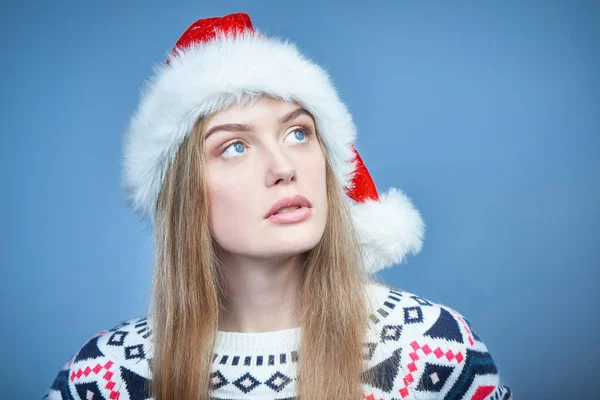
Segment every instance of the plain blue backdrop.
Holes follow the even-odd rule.
[[[457,309],[467,317],[496,360],[503,382],[512,388],[519,399],[587,399],[597,384],[599,370],[600,164],[600,8],[598,2],[541,1],[471,2],[454,1],[324,2],[307,0],[298,2],[258,1],[203,2],[199,1],[3,2],[0,11],[1,68],[0,149],[0,264],[2,272],[0,343],[0,391],[3,398],[41,398],[66,360],[95,332],[114,326],[118,321],[146,314],[153,259],[153,233],[126,208],[120,188],[121,145],[124,130],[139,98],[140,86],[154,64],[161,63],[181,33],[196,19],[241,11],[249,12],[257,29],[269,34],[291,38],[308,56],[328,70],[360,129],[357,146],[380,191],[395,187],[405,191],[422,214],[428,228],[422,253],[378,275],[389,284]]]

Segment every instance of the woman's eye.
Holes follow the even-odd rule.
[[[226,148],[225,149],[222,153],[226,158],[237,157],[237,155],[243,154],[243,152],[246,148],[246,147],[243,142],[239,141],[235,141],[237,142],[234,142]],[[233,151],[228,151],[231,149]]]
[[[301,142],[305,142],[306,140],[307,133],[305,129],[301,128],[296,128],[287,136],[290,137],[290,136],[296,139]]]
[[[238,156],[242,154],[245,150],[247,148],[244,142],[238,140],[232,143],[224,149],[220,154],[226,158],[233,158]],[[297,140],[297,142],[302,143],[306,142],[309,134],[306,129],[302,128],[296,128],[285,138],[291,137]]]

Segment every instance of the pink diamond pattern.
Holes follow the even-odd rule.
[[[429,345],[426,344],[422,349],[425,355],[429,355],[432,351],[429,346]]]
[[[413,362],[409,364],[408,363],[407,367],[411,372],[415,372],[418,369],[415,363]]]
[[[114,373],[109,370],[113,365],[113,361],[108,361],[103,365],[98,363],[91,369],[89,365],[83,371],[80,367],[77,371],[73,371],[70,377],[71,382],[77,380],[75,379],[80,379],[82,375],[89,376],[92,372],[97,375],[103,370],[106,370],[106,373],[101,377],[107,381],[105,388],[111,391],[109,397],[110,399],[114,400],[118,400],[120,397],[120,392],[111,390],[117,385],[111,379]]]
[[[414,341],[409,344],[415,350],[408,355],[413,360],[406,367],[411,373],[407,374],[403,379],[404,387],[399,390],[399,393],[404,400],[410,393],[408,387],[414,380],[413,375],[418,369],[415,361],[419,360],[418,350],[421,350],[425,356],[432,354],[439,359],[444,356],[450,361],[456,360],[455,361],[460,364],[464,359],[464,357],[460,351],[455,353],[450,348],[445,352],[439,347],[432,351],[428,343],[422,346],[416,341]]]

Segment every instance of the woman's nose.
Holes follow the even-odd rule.
[[[290,182],[294,180],[296,175],[296,171],[292,162],[282,149],[278,148],[279,149],[270,150],[266,156],[265,154],[267,166],[266,183],[268,187],[283,182]]]

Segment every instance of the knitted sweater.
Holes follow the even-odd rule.
[[[501,384],[496,366],[486,346],[475,333],[470,324],[462,315],[450,308],[405,291],[397,290],[371,283],[366,286],[370,309],[369,326],[363,353],[367,371],[362,380],[364,399],[371,400],[434,399],[505,400],[512,399],[511,390]],[[125,321],[107,331],[101,331],[88,340],[60,371],[45,398],[53,400],[89,399],[148,400],[147,386],[151,378],[153,346],[150,319],[143,317]],[[253,333],[218,332],[213,358],[211,399],[228,400],[257,399],[295,400],[295,387],[299,357],[298,351],[301,327],[273,332]]]

